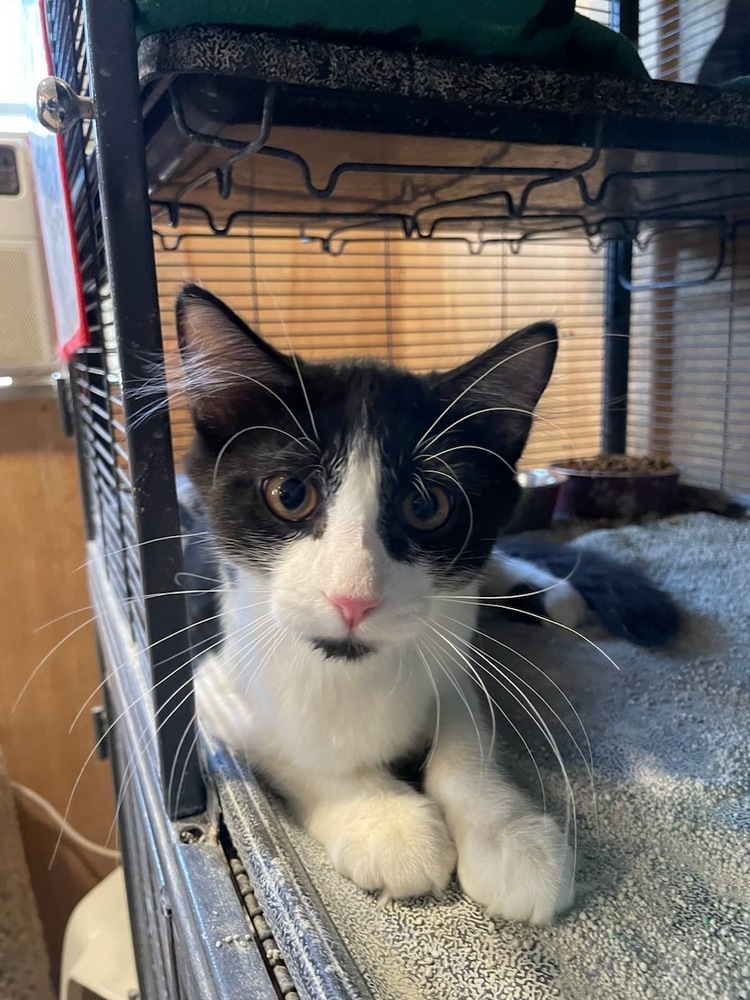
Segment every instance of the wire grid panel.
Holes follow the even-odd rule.
[[[282,352],[293,350],[311,360],[350,355],[372,355],[417,372],[451,367],[495,343],[498,339],[532,322],[551,319],[560,324],[561,348],[554,378],[545,396],[523,463],[533,465],[564,456],[596,453],[601,429],[604,287],[604,255],[593,255],[586,241],[560,240],[526,244],[518,254],[505,245],[490,245],[479,255],[469,254],[462,242],[386,238],[353,244],[338,258],[322,253],[317,245],[277,232],[255,231],[230,237],[184,234],[176,249],[165,250],[160,239],[155,240],[160,300],[169,372],[177,363],[174,302],[184,281],[196,280],[223,299]],[[180,396],[173,394],[173,429],[176,455],[183,454],[192,435],[188,416]]]
[[[635,254],[633,271],[635,283],[664,282],[670,287],[644,289],[633,296],[631,344],[629,447],[635,451],[650,451],[669,457],[680,469],[686,483],[724,490],[733,495],[750,497],[750,342],[747,333],[750,316],[750,231],[743,225],[729,243],[726,264],[714,280],[693,285],[674,285],[678,282],[700,281],[710,266],[716,251],[714,234],[693,230],[661,234],[643,251]]]
[[[74,394],[88,532],[105,557],[109,579],[122,604],[136,645],[145,649],[146,635],[136,532],[132,516],[131,479],[122,406],[120,373],[116,350],[113,309],[105,255],[93,121],[83,121],[63,136],[66,169],[71,196],[74,231],[78,247],[84,305],[91,346],[78,352],[71,365],[71,381]],[[46,11],[50,45],[55,73],[67,81],[78,94],[91,96],[84,26],[83,4],[78,0],[48,0]]]

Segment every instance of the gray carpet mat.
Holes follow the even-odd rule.
[[[733,522],[708,514],[692,514],[645,525],[589,533],[574,543],[639,563],[672,593],[688,614],[688,626],[676,649],[655,654],[589,631],[619,669],[593,647],[559,629],[517,626],[487,614],[482,628],[522,654],[515,657],[488,638],[485,645],[513,672],[528,679],[548,705],[539,707],[555,732],[575,799],[578,895],[574,909],[549,928],[531,928],[491,920],[453,885],[442,899],[423,899],[384,906],[332,871],[321,849],[292,822],[277,802],[274,810],[281,830],[269,857],[260,860],[261,882],[285,877],[284,852],[290,849],[309,874],[314,904],[326,910],[373,995],[384,1000],[587,1000],[600,997],[609,1000],[750,1000],[750,521]],[[560,766],[528,718],[521,730],[535,757],[539,774],[519,739],[509,739],[502,753],[520,783],[541,800],[540,777],[548,810],[564,818],[566,791]],[[493,691],[517,726],[524,717],[499,687]],[[259,885],[273,915],[279,886]],[[284,893],[287,918],[294,924],[294,888]],[[593,781],[584,762],[589,750],[576,711],[590,741]],[[312,946],[302,925],[298,928],[302,951]],[[550,675],[547,682],[524,656]]]

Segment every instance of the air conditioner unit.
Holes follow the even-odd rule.
[[[0,132],[0,400],[5,389],[15,391],[51,384],[51,375],[61,364],[57,354],[54,317],[40,228],[28,136]]]

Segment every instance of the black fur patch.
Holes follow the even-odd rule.
[[[194,488],[186,476],[177,476],[177,495],[180,524],[183,534],[183,578],[177,582],[185,592],[192,649],[196,660],[205,653],[220,648],[222,639],[219,598],[216,592],[221,585],[218,559],[211,539],[209,522]]]
[[[188,364],[198,362],[208,374],[215,367],[217,388],[212,392],[209,378],[189,397],[197,434],[185,467],[203,500],[220,549],[231,559],[262,571],[271,568],[277,548],[305,534],[318,538],[325,529],[327,507],[339,484],[350,453],[361,440],[378,454],[382,464],[379,533],[394,560],[427,562],[434,576],[453,582],[472,578],[481,570],[500,527],[510,519],[520,492],[512,472],[531,425],[531,412],[548,379],[556,351],[556,331],[550,323],[530,327],[449,373],[418,376],[369,359],[313,364],[289,358],[271,349],[224,305],[203,290],[186,288],[179,300],[177,313],[182,352]],[[320,503],[306,520],[291,522],[274,515],[264,500],[263,485],[280,472],[303,478],[315,486]],[[450,497],[450,516],[431,532],[409,526],[402,514],[403,502],[418,482],[442,488]],[[226,375],[238,376],[227,386]]]
[[[365,643],[357,641],[351,638],[339,639],[317,638],[311,641],[312,646],[322,652],[327,659],[343,659],[347,661],[354,661],[363,659],[376,652],[376,648]]]

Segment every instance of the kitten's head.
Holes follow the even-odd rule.
[[[426,628],[436,598],[472,588],[500,529],[509,519],[520,495],[514,471],[530,430],[533,409],[550,376],[557,348],[556,327],[546,322],[527,327],[452,371],[419,376],[369,359],[312,364],[274,350],[214,296],[195,286],[185,287],[178,301],[177,318],[188,398],[197,434],[185,465],[204,502],[222,553],[238,572],[264,578],[276,619],[327,656],[358,660],[386,643],[408,640]]]

